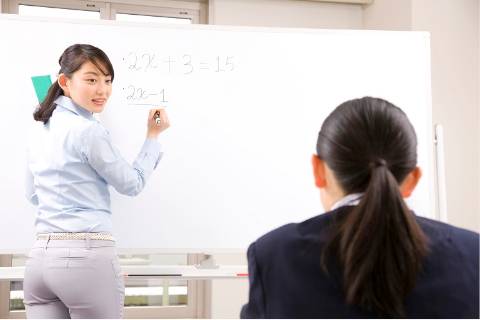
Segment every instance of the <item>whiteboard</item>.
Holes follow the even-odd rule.
[[[172,125],[160,138],[165,154],[143,192],[134,198],[119,195],[111,188],[114,232],[119,248],[157,249],[167,252],[220,252],[242,250],[264,233],[285,223],[302,221],[322,212],[318,189],[314,185],[310,163],[322,121],[337,105],[346,100],[368,95],[385,98],[403,109],[414,125],[418,138],[418,161],[425,174],[408,204],[420,215],[434,218],[433,158],[430,70],[430,42],[428,33],[232,27],[220,26],[173,26],[106,21],[93,22],[24,18],[2,15],[0,19],[0,59],[2,108],[3,120],[0,126],[1,171],[0,204],[1,216],[0,249],[17,250],[30,247],[33,241],[35,208],[24,198],[25,155],[27,130],[34,122],[31,115],[37,102],[30,77],[37,75],[58,73],[58,58],[66,47],[74,43],[90,43],[103,49],[109,56],[115,69],[113,93],[105,111],[99,118],[110,132],[113,140],[127,160],[133,161],[143,142],[147,111],[153,104],[166,106]]]

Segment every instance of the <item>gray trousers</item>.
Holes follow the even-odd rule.
[[[24,291],[24,302],[26,309],[27,318],[122,318],[124,302],[124,282],[115,248],[115,242],[111,241],[86,239],[88,240],[37,240],[29,255],[26,265],[23,287]]]

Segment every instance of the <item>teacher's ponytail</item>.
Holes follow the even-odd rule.
[[[113,82],[114,77],[114,69],[107,55],[100,49],[91,45],[85,44],[75,44],[68,47],[63,53],[59,59],[60,70],[59,74],[65,74],[68,78],[72,77],[73,73],[80,69],[83,64],[87,61],[91,62],[105,75],[110,75]],[[55,100],[64,93],[57,80],[50,87],[46,96],[34,113],[33,116],[36,121],[41,121],[45,124],[47,123],[56,107]]]
[[[326,162],[346,193],[363,193],[359,204],[351,209],[331,230],[331,239],[326,245],[322,253],[322,264],[326,269],[328,259],[336,258],[342,267],[344,290],[347,303],[357,305],[366,310],[372,311],[383,317],[405,317],[404,301],[407,295],[413,288],[427,250],[427,241],[413,214],[407,207],[400,192],[399,185],[403,180],[416,166],[416,138],[414,130],[403,111],[386,101],[378,98],[365,97],[361,99],[348,101],[339,106],[325,121],[321,129],[317,145],[318,156]]]
[[[64,94],[63,91],[56,80],[50,87],[46,96],[44,100],[40,104],[38,108],[35,111],[33,115],[36,121],[41,121],[45,124],[47,123],[56,107],[55,100],[60,96]]]

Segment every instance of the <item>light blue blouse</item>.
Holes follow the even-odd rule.
[[[37,213],[35,223],[37,233],[66,232],[103,232],[112,233],[109,185],[113,186],[118,192],[125,195],[134,196],[140,193],[144,187],[148,178],[156,167],[162,155],[160,143],[153,139],[146,139],[133,165],[128,164],[113,145],[108,132],[87,110],[77,105],[69,97],[61,96],[55,102],[57,106],[47,124],[38,122],[32,132],[28,149],[28,168],[26,178],[26,195],[30,202],[37,206]]]

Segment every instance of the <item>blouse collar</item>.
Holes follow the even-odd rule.
[[[74,113],[90,120],[94,120],[93,114],[84,108],[75,103],[71,98],[61,95],[56,99],[54,103],[58,106],[60,106]]]
[[[363,193],[354,193],[345,196],[336,202],[335,202],[331,208],[331,212],[332,211],[341,207],[346,206],[357,206],[360,201],[363,195]]]

